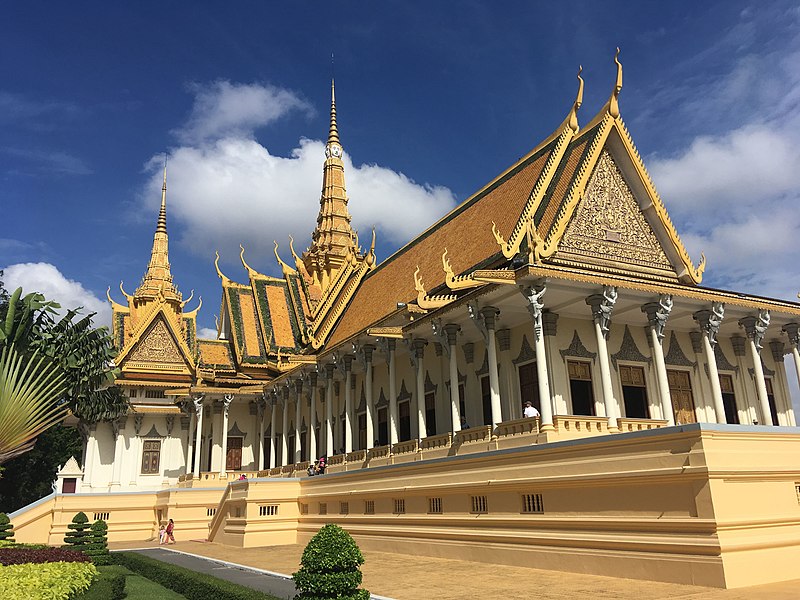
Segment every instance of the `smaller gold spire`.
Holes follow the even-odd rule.
[[[582,70],[582,65],[580,65],[578,70],[577,77],[579,84],[577,95],[568,119],[570,128],[576,133],[578,132],[579,126],[577,118],[577,112],[580,108],[583,102],[584,82],[581,76]]]
[[[622,74],[622,66],[619,60],[620,48],[617,46],[614,61],[616,63],[617,71],[615,84],[609,101],[609,113],[613,118],[618,118],[620,114],[618,102],[618,97],[623,85]]]
[[[329,135],[327,143],[329,145],[334,144],[332,143],[340,144],[336,119],[335,90],[335,83],[332,78],[331,87],[331,101],[330,120]]]
[[[161,203],[156,232],[167,234],[166,219],[166,206],[167,174],[167,158],[165,154],[162,191]]]

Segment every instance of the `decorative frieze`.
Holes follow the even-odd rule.
[[[690,361],[683,352],[675,332],[671,332],[670,341],[665,358],[665,364],[673,366],[682,366],[695,368],[697,362]]]
[[[542,314],[542,324],[545,337],[555,337],[557,334],[557,324],[559,316],[558,314],[545,309]]]
[[[522,364],[533,361],[536,357],[535,352],[532,348],[527,339],[527,335],[523,334],[523,338],[518,356],[512,361],[514,365]]]
[[[559,351],[563,359],[570,358],[587,358],[593,360],[597,357],[597,353],[588,351],[583,344],[576,329],[571,342],[568,347]]]
[[[697,355],[703,353],[702,344],[702,336],[703,334],[699,331],[689,331],[689,336],[692,347],[693,352]],[[713,343],[712,347],[716,345]]]
[[[773,359],[776,364],[783,363],[784,361],[785,350],[785,346],[783,342],[775,340],[770,342],[769,344]]]
[[[618,370],[618,360],[642,363],[650,363],[652,358],[644,355],[640,352],[636,343],[627,324],[624,329],[623,338],[620,349],[617,353],[611,355],[611,360],[615,370]]]
[[[396,400],[401,401],[409,400],[412,396],[406,386],[404,378],[401,382],[401,387]]]
[[[499,351],[502,352],[509,351],[511,344],[511,333],[510,329],[504,328],[496,330],[496,337],[498,345]]]
[[[475,345],[471,342],[462,345],[462,350],[467,364],[472,364],[474,361],[474,351]]]
[[[740,357],[744,357],[746,353],[746,346],[745,348],[746,338],[737,335],[730,338],[734,353],[735,356]]]

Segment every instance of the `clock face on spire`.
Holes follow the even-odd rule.
[[[326,157],[329,157],[333,156],[338,158],[342,156],[342,147],[335,143],[333,143],[326,146]]]

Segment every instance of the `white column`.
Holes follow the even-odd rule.
[[[502,413],[499,389],[499,379],[497,359],[497,353],[495,333],[496,320],[500,312],[496,307],[489,306],[482,309],[481,312],[485,326],[487,330],[487,355],[489,371],[490,393],[492,420],[493,428],[502,422]],[[543,364],[545,386],[547,381],[546,364]],[[541,386],[541,375],[540,377],[540,388]]]
[[[316,437],[316,411],[317,389],[317,372],[310,372],[307,381],[310,387],[309,412],[309,431],[307,441],[307,455],[310,462],[317,458],[316,453],[317,446]]]
[[[768,310],[762,308],[757,316],[748,316],[740,319],[739,324],[745,330],[748,340],[748,353],[754,369],[756,388],[760,408],[764,425],[774,425],[772,418],[768,400],[764,374],[760,356],[762,345],[770,319],[770,314]]]
[[[506,328],[496,330],[496,337],[498,345],[499,355],[499,362],[502,369],[503,376],[501,378],[501,396],[503,407],[504,420],[512,420],[517,418],[514,408],[516,395],[514,392],[514,367],[510,352],[511,331]]]
[[[193,474],[195,478],[199,477],[201,460],[202,440],[203,420],[204,404],[203,406],[204,395],[200,395],[193,397],[192,401],[194,405],[196,417],[195,432],[194,455],[194,465]]]
[[[718,423],[727,423],[727,419],[725,414],[721,388],[714,350],[719,329],[724,316],[724,304],[720,302],[713,302],[711,310],[706,309],[695,312],[693,317],[701,327],[702,335],[702,343],[704,359],[707,365],[716,419]]]
[[[446,346],[442,344],[446,351],[449,361],[450,391],[451,427],[454,434],[461,430],[461,422],[458,371],[457,362],[457,336],[461,329],[459,325],[452,323],[448,323],[443,329],[446,335]]]
[[[121,417],[111,422],[113,432],[115,439],[115,449],[114,460],[112,468],[112,480],[109,485],[112,487],[120,487],[121,468],[124,450],[124,436],[120,431],[125,428],[127,417]]]
[[[396,340],[389,337],[386,342],[388,357],[389,396],[389,443],[391,447],[399,441],[398,430],[398,417],[395,356],[396,348]]]
[[[270,420],[270,455],[269,468],[272,469],[276,467],[276,444],[277,412],[278,401],[273,391],[270,404],[271,413]]]
[[[258,450],[259,452],[257,462],[257,471],[264,471],[264,447],[266,407],[266,399],[265,397],[258,403],[257,410],[259,425],[259,433]]]
[[[325,364],[326,380],[326,395],[325,399],[326,419],[325,423],[326,429],[325,433],[326,441],[326,456],[330,457],[335,454],[334,445],[333,415],[334,377],[335,364]]]
[[[673,304],[673,297],[668,294],[661,294],[658,302],[650,302],[641,307],[642,312],[646,313],[649,325],[647,331],[650,338],[656,372],[659,396],[663,419],[667,420],[669,426],[674,425],[674,413],[671,400],[663,348],[664,331],[667,320],[671,312]]]
[[[281,444],[281,466],[289,465],[288,448],[288,426],[289,422],[288,418],[289,410],[289,388],[287,383],[282,390],[282,421]]]
[[[352,392],[351,388],[352,366],[353,356],[348,354],[343,356],[344,365],[345,411],[345,453],[352,453],[353,441],[352,416],[353,407],[352,406]]]
[[[365,344],[362,349],[364,358],[365,374],[365,378],[364,382],[365,386],[366,408],[366,450],[374,448],[375,434],[375,425],[374,418],[375,414],[373,388],[373,354],[376,346],[369,344]]]
[[[412,342],[413,350],[411,354],[411,359],[415,369],[416,379],[416,387],[417,424],[418,440],[427,437],[426,428],[425,403],[425,390],[424,351],[427,341],[420,338],[415,338]],[[459,382],[456,381],[456,387]]]
[[[527,301],[527,307],[533,321],[539,399],[540,399],[540,431],[554,431],[553,418],[553,402],[549,384],[548,365],[543,322],[543,313],[544,305],[542,299],[546,291],[545,281],[539,281],[534,285],[521,288],[521,292]]]
[[[798,380],[798,385],[800,385],[800,324],[796,323],[790,323],[781,328],[788,336],[792,354],[794,360],[796,376]],[[790,423],[794,425],[796,417],[792,408],[791,413]],[[791,409],[793,405],[790,397],[787,396],[787,404]]]
[[[608,423],[609,432],[618,432],[617,417],[619,413],[615,397],[614,399],[607,345],[607,339],[611,322],[611,314],[617,298],[617,288],[613,286],[603,286],[603,294],[595,294],[586,298],[586,302],[592,309],[600,366],[604,405]]]
[[[196,426],[195,418],[190,404],[188,404],[188,418],[189,420],[187,436],[187,445],[185,459],[185,473],[188,474],[191,470],[191,461],[193,454],[193,445],[194,437],[193,433]]]
[[[783,341],[774,340],[769,343],[772,356],[775,366],[775,398],[777,414],[779,421],[778,425],[793,425],[791,418],[792,413],[791,406],[791,397],[789,389],[784,360],[785,350],[785,345]]]
[[[297,463],[301,461],[302,455],[301,432],[302,410],[302,379],[297,379],[295,382],[295,424],[294,431],[295,435],[294,456],[294,462]]]
[[[228,424],[229,408],[234,396],[230,394],[225,394],[223,401],[222,438],[222,452],[220,470],[220,475],[221,477],[226,475],[227,461],[227,448]]]

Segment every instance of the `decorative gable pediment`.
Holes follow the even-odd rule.
[[[592,175],[559,244],[554,260],[613,267],[617,270],[629,270],[640,273],[644,270],[652,275],[677,279],[677,275],[652,227],[643,213],[625,178],[608,150],[603,149]]]
[[[141,370],[162,371],[182,373],[191,373],[192,369],[190,358],[186,356],[183,348],[185,344],[180,344],[164,317],[159,313],[153,320],[144,333],[122,360],[120,366],[125,370]]]

